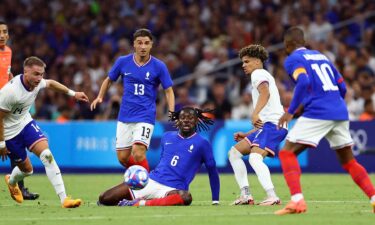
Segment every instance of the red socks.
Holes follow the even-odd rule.
[[[135,161],[133,156],[131,155],[130,155],[127,163],[127,167],[129,167],[135,165],[139,165],[143,167],[149,172],[150,172],[149,164],[148,163],[147,158],[146,158],[143,160],[139,162],[137,162]]]
[[[363,166],[358,163],[354,158],[347,163],[341,166],[350,174],[353,180],[363,191],[370,198],[375,195],[375,190],[373,185],[369,177],[367,172]]]
[[[170,195],[163,198],[160,198],[148,200],[147,199],[145,205],[148,206],[169,206],[184,205],[184,201],[180,195],[178,194],[172,194],[174,195]]]
[[[285,179],[290,190],[291,195],[297,194],[302,192],[300,181],[301,170],[296,156],[293,152],[285,151],[287,150],[284,150],[280,151],[279,156],[284,176]]]

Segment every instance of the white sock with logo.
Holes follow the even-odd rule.
[[[40,159],[42,162],[45,168],[48,179],[49,179],[53,186],[57,195],[59,196],[61,203],[63,203],[66,196],[65,188],[61,173],[59,168],[50,150],[46,148],[40,155]]]

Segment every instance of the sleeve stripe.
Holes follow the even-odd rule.
[[[265,80],[261,81],[257,86],[257,88],[262,84],[264,83],[269,84],[269,82]]]
[[[304,69],[306,68],[301,67],[299,68],[298,68],[295,70],[294,71],[292,77],[293,75],[294,80],[298,80],[297,79],[300,74],[307,74],[306,70]]]
[[[344,80],[342,76],[337,82],[338,83],[342,83]]]

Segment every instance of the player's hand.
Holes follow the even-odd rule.
[[[98,104],[102,103],[102,98],[97,98],[91,103],[90,108],[92,112],[96,107],[97,105]]]
[[[85,102],[89,102],[89,99],[84,92],[76,92],[75,96],[74,96],[76,100]]]
[[[213,205],[217,206],[220,205],[219,202],[220,201],[212,201],[212,205]]]
[[[254,127],[259,129],[263,127],[263,123],[258,114],[253,114],[252,117],[252,123]]]
[[[9,153],[10,155],[10,153],[6,147],[5,148],[1,148],[0,150],[0,154],[2,161],[3,161],[7,160],[8,156]]]
[[[234,140],[237,142],[241,141],[242,139],[246,137],[246,134],[242,132],[237,132],[235,133],[234,134]]]
[[[285,112],[281,118],[279,120],[278,124],[278,128],[286,127],[289,121],[293,118],[293,114],[291,114],[287,112]]]

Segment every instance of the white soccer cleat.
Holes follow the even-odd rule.
[[[243,195],[245,196],[241,196],[232,203],[231,205],[254,205],[254,201],[252,197],[247,195]]]
[[[264,206],[280,205],[281,204],[281,200],[277,197],[269,197],[264,200],[258,203],[257,205]]]

